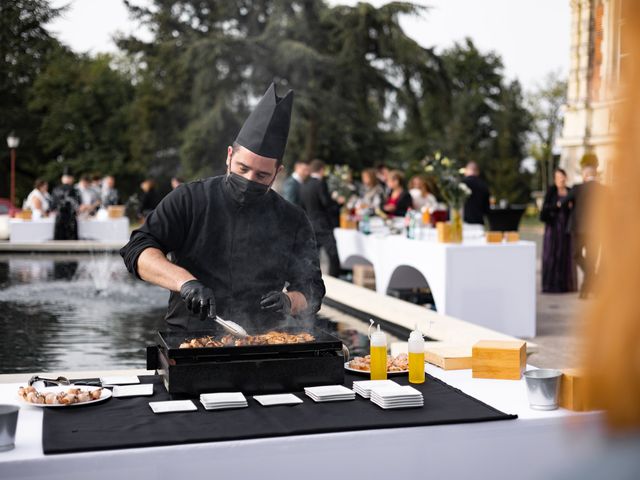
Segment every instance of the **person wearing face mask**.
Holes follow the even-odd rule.
[[[283,97],[277,97],[273,83],[245,122],[232,146],[228,147],[226,163],[228,172],[224,175],[184,184],[167,195],[147,218],[143,226],[133,232],[129,242],[121,251],[126,267],[136,277],[171,290],[166,318],[170,330],[197,330],[216,327],[211,318],[217,316],[240,323],[249,333],[260,333],[292,317],[309,319],[319,310],[325,290],[320,271],[315,239],[307,216],[301,208],[288,202],[270,188],[282,167],[282,160],[287,141],[293,98],[291,91]],[[166,260],[169,252],[173,261]]]

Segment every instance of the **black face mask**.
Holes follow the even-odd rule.
[[[249,180],[233,172],[229,172],[226,177],[226,182],[229,187],[229,191],[233,199],[241,206],[246,206],[257,202],[264,198],[270,187],[271,186]]]

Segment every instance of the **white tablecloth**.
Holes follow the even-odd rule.
[[[108,243],[120,243],[125,244],[129,238],[129,219],[125,217],[120,218],[100,220],[94,219],[78,219],[78,234],[80,239]],[[10,219],[10,243],[39,243],[49,241],[53,239],[54,229],[54,218],[48,216],[47,218],[25,221],[18,219]]]
[[[34,407],[23,407],[20,412],[15,450],[0,454],[0,478],[63,480],[80,477],[83,472],[93,480],[133,479],[137,480],[218,478],[295,479],[359,478],[384,479],[418,478],[439,479],[531,479],[550,478],[550,473],[588,457],[598,447],[600,414],[576,414],[563,410],[540,412],[528,409],[524,381],[472,380],[470,370],[446,372],[428,365],[427,371],[452,385],[501,410],[520,415],[517,420],[451,425],[373,430],[236,441],[44,456],[42,452],[42,411]],[[16,384],[0,385],[0,403],[17,403]],[[381,415],[393,413],[380,410]],[[213,411],[211,415],[225,415]]]
[[[475,235],[461,244],[446,244],[435,242],[435,232],[431,231],[427,240],[412,240],[400,235],[364,235],[355,230],[336,229],[335,234],[340,259],[343,266],[350,267],[360,259],[365,259],[373,265],[376,279],[376,291],[386,293],[389,288],[408,288],[424,286],[428,282],[438,312],[448,315],[513,336],[530,338],[536,336],[535,243],[523,241],[512,243],[490,244]]]

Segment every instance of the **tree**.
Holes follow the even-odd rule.
[[[129,161],[129,142],[128,128],[130,121],[130,104],[133,98],[133,88],[128,77],[110,66],[111,56],[101,55],[94,58],[62,52],[53,58],[47,67],[38,77],[32,87],[29,108],[42,117],[38,140],[48,158],[63,156],[67,165],[71,166],[74,172],[117,174],[120,178],[143,171]],[[55,178],[60,174],[59,165],[53,162],[47,165],[49,178]]]
[[[20,137],[21,141],[18,153],[17,172],[17,198],[24,197],[45,158],[37,142],[37,136],[41,120],[38,114],[29,111],[27,107],[30,87],[46,66],[52,53],[63,50],[63,46],[46,30],[46,24],[59,15],[63,9],[52,8],[46,0],[13,0],[0,2],[0,109],[0,141],[4,142],[7,135],[13,130]],[[3,180],[9,178],[8,154],[3,153],[0,157],[0,196],[7,197],[9,184]],[[6,148],[2,148],[2,152],[7,152]]]
[[[526,136],[530,127],[530,116],[525,108],[520,85],[516,81],[508,83],[504,78],[502,60],[496,53],[479,51],[471,40],[467,39],[464,43],[457,44],[442,53],[441,58],[451,90],[446,104],[441,93],[424,95],[421,107],[424,117],[430,119],[431,128],[425,143],[431,145],[432,151],[439,150],[463,165],[471,160],[477,162],[488,181],[492,194],[500,199],[506,199],[511,202],[527,202],[529,194],[528,180],[521,170],[521,163],[526,156],[525,152]]]
[[[342,6],[328,7],[324,1],[240,0],[227,2],[155,0],[153,8],[129,7],[133,14],[156,34],[153,42],[145,43],[133,37],[120,39],[119,46],[140,59],[140,79],[134,104],[136,122],[133,127],[140,145],[133,150],[134,161],[158,166],[158,173],[168,175],[183,167],[185,176],[207,175],[223,169],[225,147],[231,142],[256,98],[263,93],[270,81],[275,80],[281,89],[295,88],[296,99],[285,163],[292,163],[295,159],[319,156],[330,162],[347,163],[357,168],[388,159],[397,137],[399,110],[415,103],[441,73],[433,52],[420,47],[403,32],[398,22],[399,15],[418,15],[423,9],[410,3],[394,2],[379,8],[363,3],[353,7]]]
[[[561,133],[563,122],[563,107],[566,103],[567,83],[558,72],[549,72],[540,86],[527,96],[527,105],[533,119],[532,126],[532,136],[529,146],[530,155],[537,161],[539,180],[539,186],[541,190],[546,191],[547,187],[553,184],[553,172],[556,166],[553,150],[557,139]]]

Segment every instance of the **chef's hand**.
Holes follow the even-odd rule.
[[[180,295],[185,303],[188,310],[192,313],[200,315],[200,319],[203,320],[207,317],[212,318],[216,318],[216,309],[215,298],[212,290],[197,280],[189,280],[182,285],[180,289]]]
[[[262,310],[277,312],[281,312],[285,314],[291,314],[291,301],[288,295],[281,291],[272,291],[262,296],[260,304]]]

